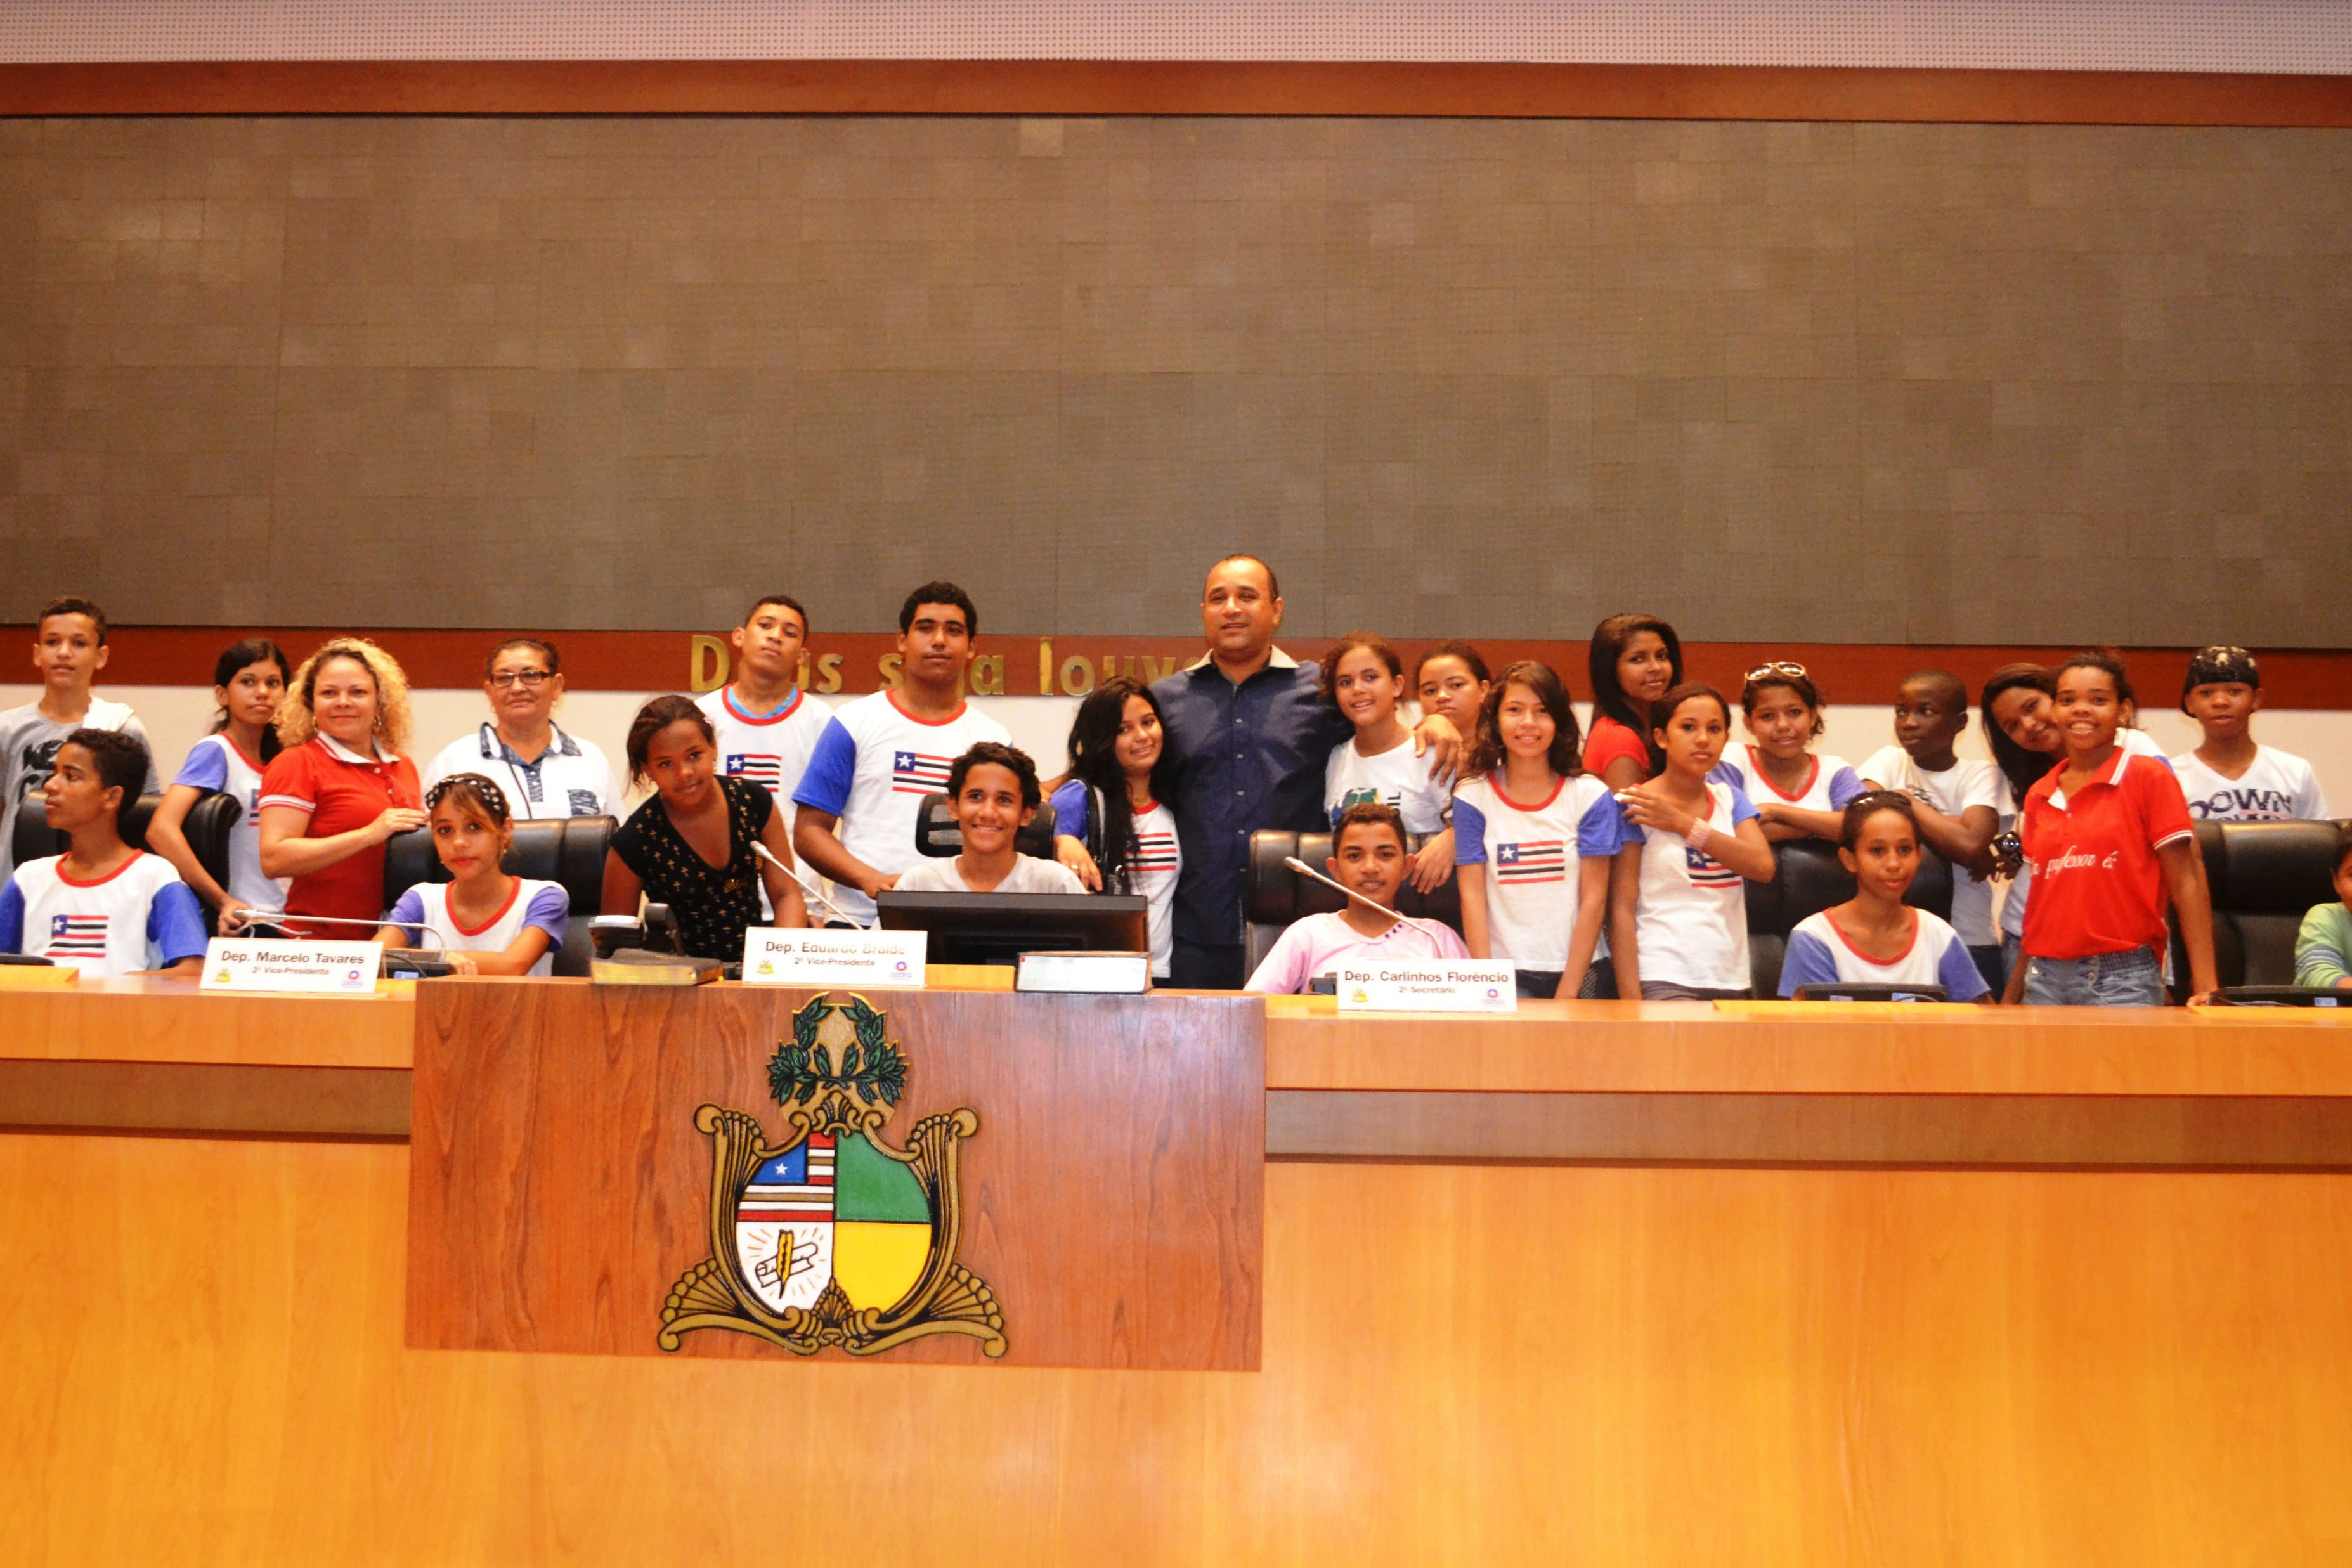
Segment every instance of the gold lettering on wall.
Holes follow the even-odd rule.
[[[687,689],[695,694],[708,693],[725,684],[729,676],[730,661],[728,645],[719,637],[698,633],[691,636],[689,645],[689,677]]]
[[[1054,651],[1051,637],[1039,639],[1038,651],[1038,691],[1040,695],[1052,695],[1054,689],[1053,675]]]
[[[899,653],[892,653],[879,656],[877,666],[881,685],[879,690],[897,690],[902,686],[901,664],[902,657]]]
[[[982,654],[974,656],[971,665],[971,690],[974,696],[997,696],[1004,695],[1005,654]]]
[[[843,680],[841,670],[844,657],[836,653],[820,655],[815,662],[817,683],[814,688],[819,694],[832,694],[841,690]]]
[[[1059,672],[1060,689],[1066,695],[1083,695],[1091,691],[1095,684],[1095,668],[1091,660],[1082,655],[1073,655],[1062,661]]]

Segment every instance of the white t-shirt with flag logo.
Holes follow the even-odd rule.
[[[271,879],[262,873],[259,861],[257,812],[260,785],[267,765],[242,753],[226,734],[214,733],[198,741],[172,782],[212,793],[227,793],[238,803],[242,812],[228,834],[228,894],[261,912],[282,912],[288,879]]]
[[[1560,779],[1549,797],[1538,802],[1521,804],[1504,793],[1500,774],[1488,774],[1465,781],[1454,793],[1455,864],[1487,866],[1485,894],[1492,956],[1536,972],[1559,972],[1566,967],[1584,876],[1598,876],[1605,889],[1612,858],[1622,845],[1622,818],[1609,789],[1596,775]],[[1604,863],[1588,866],[1581,862],[1596,858]]]
[[[167,860],[143,852],[135,854],[110,875],[93,882],[76,882],[66,873],[64,856],[44,858],[17,868],[0,894],[0,950],[48,957],[55,966],[78,968],[86,977],[108,977],[165,967],[206,951],[203,914],[194,894]]]
[[[1710,773],[1709,779],[1734,785],[1753,801],[1774,800],[1797,809],[1822,811],[1839,811],[1866,789],[1861,778],[1842,758],[1815,754],[1811,758],[1811,770],[1803,788],[1792,795],[1780,789],[1765,770],[1759,748],[1751,743],[1727,747],[1723,758]]]
[[[2192,751],[2168,759],[2179,783],[2193,819],[2221,821],[2256,821],[2327,819],[2327,805],[2312,767],[2303,758],[2258,745],[2254,760],[2242,777],[2231,780],[2208,766]]]
[[[852,855],[887,875],[905,873],[921,859],[914,837],[924,796],[946,790],[950,768],[963,752],[982,740],[1011,744],[1004,727],[964,703],[951,717],[932,722],[915,718],[900,707],[897,692],[884,691],[855,699],[834,711],[818,739],[794,794],[795,802],[838,817],[837,836]],[[861,921],[872,918],[873,901],[845,884],[832,895],[844,912]]]
[[[480,926],[467,927],[449,906],[450,883],[421,883],[408,889],[394,904],[385,923],[419,932],[418,946],[427,951],[433,950],[502,953],[513,944],[526,926],[535,926],[546,934],[550,946],[527,973],[533,976],[550,976],[554,953],[562,946],[568,924],[570,897],[557,883],[516,877],[507,904]],[[428,943],[422,940],[421,930],[430,930],[437,940]]]
[[[767,789],[783,812],[788,835],[795,815],[794,795],[832,714],[826,706],[798,688],[782,707],[766,716],[756,716],[740,705],[731,683],[698,699],[698,705],[712,722],[721,774],[748,779]]]
[[[1154,801],[1149,809],[1130,814],[1134,841],[1128,856],[1129,891],[1147,897],[1149,930],[1155,978],[1169,978],[1172,956],[1172,906],[1182,862],[1172,813],[1164,803]],[[1053,795],[1056,834],[1090,842],[1091,796],[1084,780],[1068,779]]]
[[[1661,830],[1645,830],[1623,819],[1620,810],[1625,841],[1643,844],[1636,920],[1637,960],[1642,979],[1672,982],[1692,989],[1737,991],[1752,988],[1745,904],[1745,878],[1710,855],[1690,848],[1684,837]],[[1717,781],[1705,786],[1714,802],[1706,822],[1712,833],[1727,834],[1758,814],[1745,795],[1733,786]]]
[[[1360,753],[1353,739],[1334,747],[1326,763],[1325,813],[1335,830],[1345,809],[1357,803],[1381,803],[1400,811],[1406,831],[1416,840],[1443,831],[1450,790],[1446,778],[1431,776],[1432,758],[1425,753],[1417,755],[1410,738],[1387,750],[1369,757]]]

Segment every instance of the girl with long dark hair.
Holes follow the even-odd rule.
[[[1111,677],[1096,687],[1080,705],[1068,738],[1070,776],[1054,793],[1056,859],[1092,890],[1143,894],[1150,902],[1149,922],[1155,978],[1168,978],[1172,947],[1172,900],[1182,864],[1169,790],[1175,770],[1165,744],[1159,705],[1147,687],[1127,677]]]
[[[1652,743],[1651,707],[1665,692],[1685,683],[1684,663],[1678,638],[1672,625],[1654,616],[1622,612],[1604,619],[1594,630],[1590,644],[1588,670],[1593,691],[1593,720],[1584,741],[1583,766],[1615,790],[1626,789],[1656,775],[1664,767],[1664,756]]]
[[[195,745],[165,792],[150,822],[149,847],[168,861],[202,901],[215,910],[223,932],[236,932],[250,919],[272,916],[283,909],[287,881],[264,875],[259,863],[258,800],[262,776],[282,747],[273,721],[291,675],[291,662],[273,642],[257,637],[238,642],[223,652],[215,661],[214,695],[219,712],[211,732]],[[228,883],[215,882],[197,859],[184,832],[186,816],[199,800],[215,792],[230,794],[241,811],[228,835]]]

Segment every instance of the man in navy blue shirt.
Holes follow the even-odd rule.
[[[1238,989],[1245,978],[1244,925],[1249,834],[1263,828],[1314,832],[1328,828],[1322,797],[1328,753],[1353,736],[1350,725],[1319,688],[1319,671],[1273,646],[1284,608],[1273,570],[1254,556],[1235,555],[1216,562],[1208,575],[1202,609],[1209,652],[1192,665],[1154,684],[1169,751],[1175,763],[1173,811],[1183,857],[1175,902],[1170,984],[1179,988]],[[1456,765],[1462,739],[1448,720],[1433,715],[1415,731],[1415,750],[1432,752],[1433,772],[1450,772]]]

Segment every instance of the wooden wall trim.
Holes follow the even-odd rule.
[[[509,635],[544,635],[559,646],[569,687],[572,692],[687,690],[692,680],[692,632],[494,628],[161,627],[114,624],[110,629],[110,655],[100,687],[205,685],[221,648],[244,636],[268,636],[298,662],[332,635],[351,632],[373,639],[394,654],[416,689],[462,689],[478,685],[487,652]],[[1976,691],[1992,671],[2011,662],[2055,663],[2074,650],[2058,646],[1713,642],[1685,639],[1683,645],[1688,675],[1736,690],[1747,670],[1771,659],[1803,663],[1833,706],[1889,703],[1900,676],[1918,668],[1948,669]],[[2352,706],[2352,649],[2260,649],[2265,708],[2335,710]],[[1117,661],[1120,673],[1143,675],[1193,661],[1203,647],[1197,636],[1139,637],[1049,633],[1053,664],[1080,655],[1101,675]],[[895,648],[895,634],[832,632],[821,622],[808,646],[812,659],[838,658],[838,667],[815,685],[820,695],[835,698],[878,689],[878,660]],[[1542,641],[1471,636],[1494,669],[1521,657],[1548,663],[1560,673],[1579,700],[1590,698],[1586,639]],[[983,630],[978,651],[1004,658],[1003,689],[982,695],[1041,695],[1040,634]],[[2173,706],[2191,649],[2137,648],[2125,651],[2144,707],[2158,711]],[[1301,660],[1320,657],[1331,639],[1284,636],[1280,646]],[[0,650],[32,640],[30,625],[0,623]],[[1435,638],[1392,638],[1408,662]]]
[[[1269,1091],[1265,1144],[1269,1159],[1292,1161],[1379,1160],[1411,1163],[1685,1164],[1821,1168],[2173,1169],[2310,1171],[2352,1168],[2352,1103],[2339,1097],[1975,1094],[1487,1093]]]
[[[385,114],[773,114],[1278,115],[1579,118],[2315,127],[2352,126],[2352,78],[2339,76],[1522,63],[1022,60],[579,61],[144,62],[0,65],[0,115]]]

